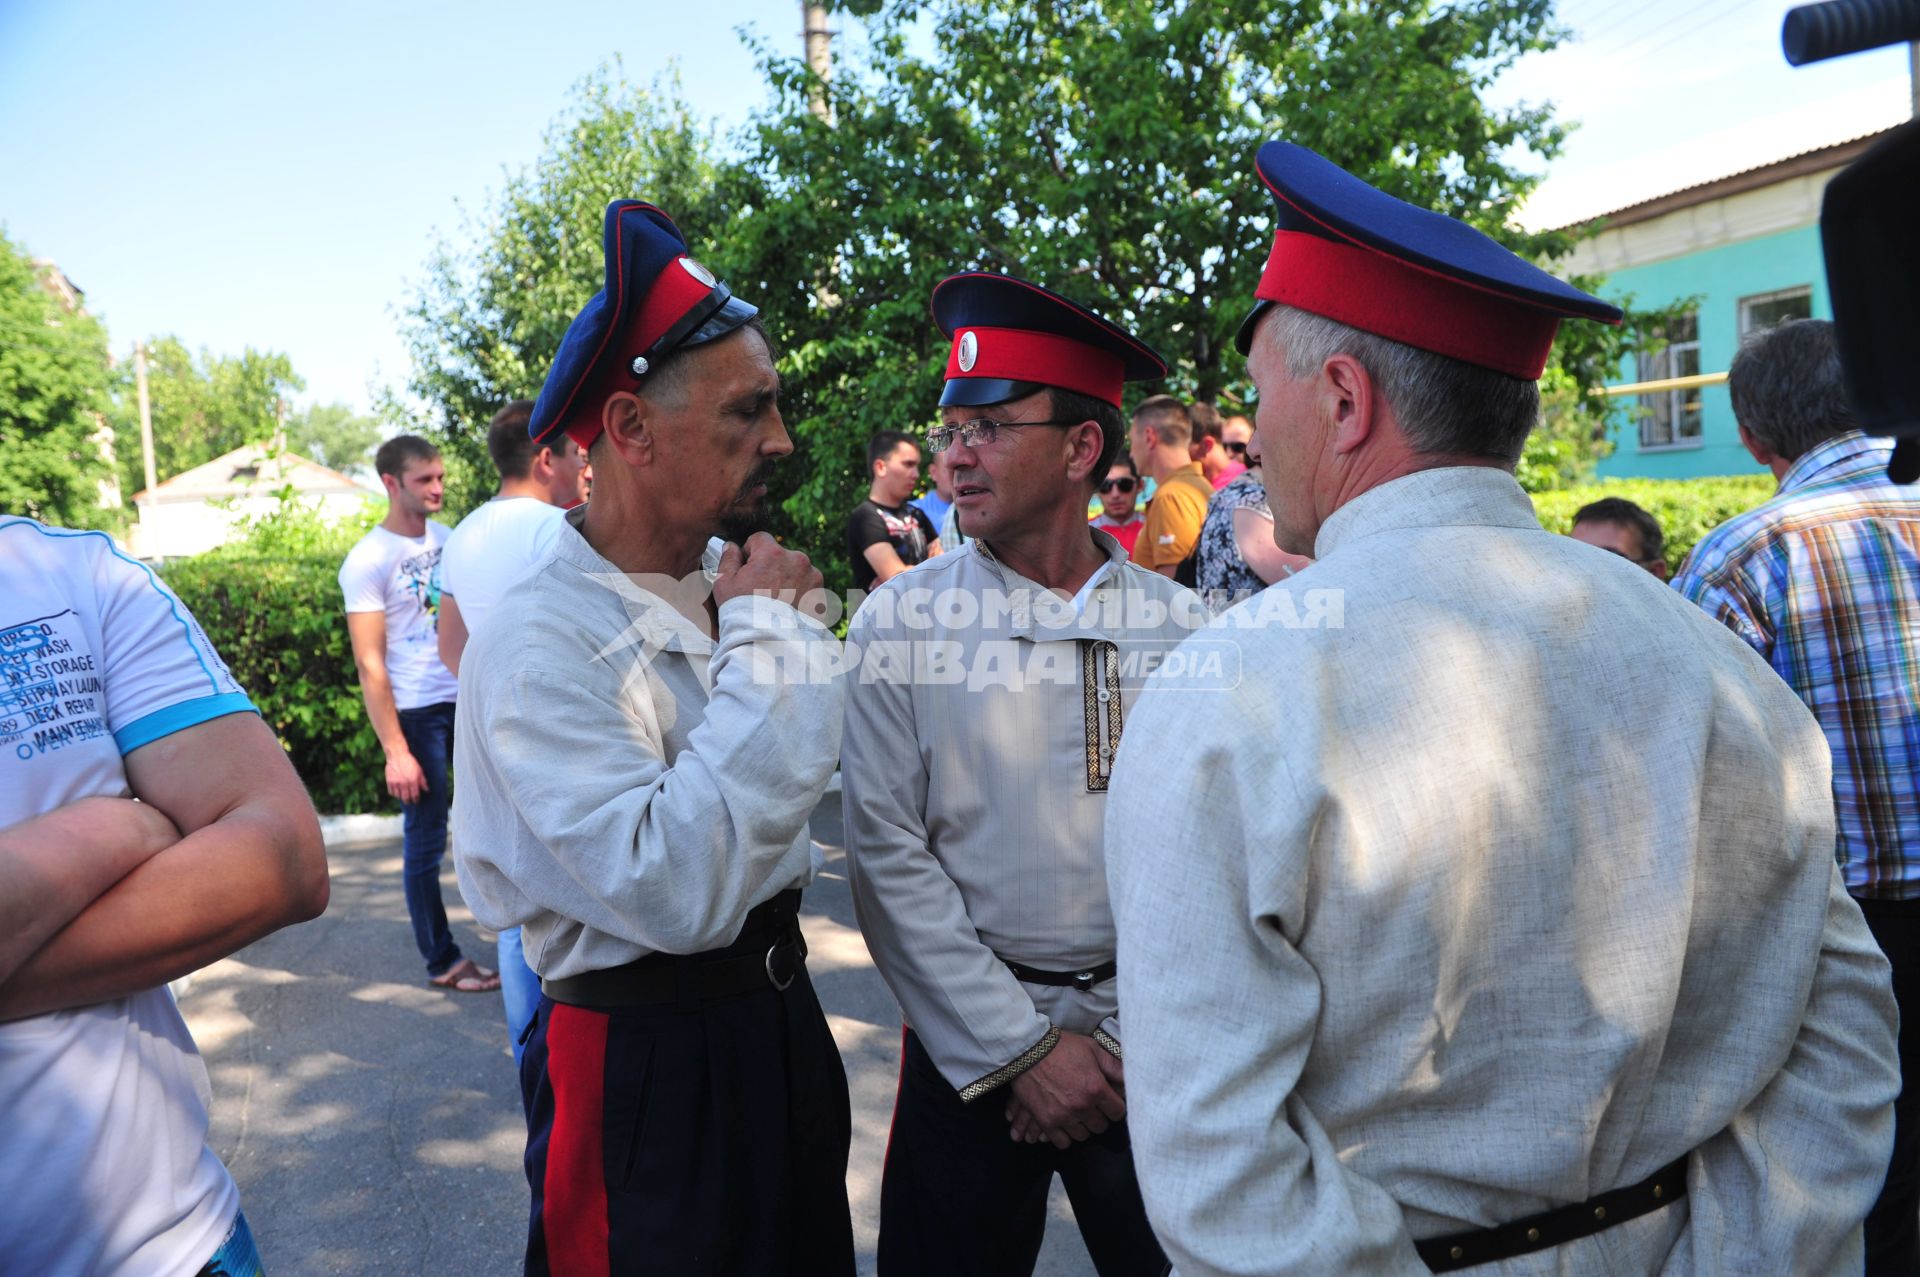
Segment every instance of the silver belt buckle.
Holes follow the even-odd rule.
[[[770,982],[777,991],[786,991],[798,975],[799,959],[796,953],[793,970],[783,981],[775,971],[773,964],[774,956],[780,946],[780,941],[770,947],[765,956],[764,965]]]

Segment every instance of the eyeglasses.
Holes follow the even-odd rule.
[[[1223,441],[1222,446],[1229,454],[1239,457],[1243,457],[1247,454],[1248,443],[1240,441]]]
[[[1061,426],[1068,427],[1080,425],[1086,419],[1009,422],[984,417],[930,428],[926,438],[929,451],[936,453],[947,451],[956,441],[969,448],[989,447],[994,443],[1000,430],[1031,426]]]
[[[1137,480],[1130,477],[1102,480],[1098,487],[1102,494],[1116,490],[1123,494],[1131,494],[1136,490]]]

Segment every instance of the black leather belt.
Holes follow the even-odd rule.
[[[1689,1154],[1685,1154],[1634,1185],[1605,1193],[1576,1204],[1538,1213],[1500,1226],[1457,1233],[1415,1242],[1417,1253],[1433,1273],[1450,1272],[1544,1250],[1591,1235],[1665,1207],[1685,1194]]]
[[[693,1006],[708,1000],[770,989],[785,991],[803,970],[807,947],[797,919],[800,891],[790,889],[750,911],[738,939],[724,948],[692,955],[651,954],[628,964],[557,979],[541,979],[542,989],[554,1002],[595,1009],[608,1009],[675,1004]]]
[[[1075,972],[1052,972],[1029,967],[1003,958],[1003,962],[1022,982],[1061,987],[1070,987],[1084,991],[1100,983],[1113,978],[1117,972],[1117,962],[1111,960],[1102,964]]]

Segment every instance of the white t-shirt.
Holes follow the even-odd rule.
[[[494,497],[464,518],[445,543],[440,564],[441,591],[457,600],[459,612],[470,636],[478,633],[484,620],[492,615],[511,587],[550,557],[564,510],[534,497]]]
[[[0,1025],[0,1272],[134,1277],[194,1272],[213,1256],[238,1213],[239,1192],[207,1142],[207,1072],[169,991],[164,986],[112,1001]],[[89,796],[129,797],[123,756],[155,740],[214,718],[253,708],[188,611],[150,570],[123,555],[104,533],[60,530],[24,518],[0,517],[0,827],[10,826]]]
[[[403,537],[377,525],[351,549],[339,572],[347,613],[384,612],[386,624],[386,658],[396,709],[415,709],[456,700],[456,677],[442,664],[438,652],[437,620],[441,587],[439,564],[450,531],[445,525],[429,521],[421,538]]]

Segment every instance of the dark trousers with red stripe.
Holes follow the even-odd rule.
[[[1892,990],[1901,1015],[1897,1046],[1904,1085],[1894,1105],[1894,1145],[1888,1173],[1879,1198],[1865,1220],[1866,1274],[1870,1277],[1907,1277],[1920,1272],[1920,900],[1885,900],[1859,898],[1865,919],[1891,965]]]
[[[1065,1150],[1010,1141],[1004,1094],[996,1090],[967,1104],[940,1074],[915,1034],[909,1029],[904,1036],[900,1086],[882,1183],[878,1277],[1025,1277],[1032,1273],[1042,1243],[1052,1176],[1060,1174],[1099,1277],[1162,1277],[1168,1264],[1148,1224],[1135,1174],[1125,1121]]]
[[[855,1261],[845,1181],[850,1137],[849,1093],[840,1056],[804,968],[784,993],[773,988],[685,1005],[595,1010],[555,1003],[543,996],[521,1068],[530,1131],[525,1162],[532,1191],[532,1211],[525,1267],[527,1277],[852,1277]]]

